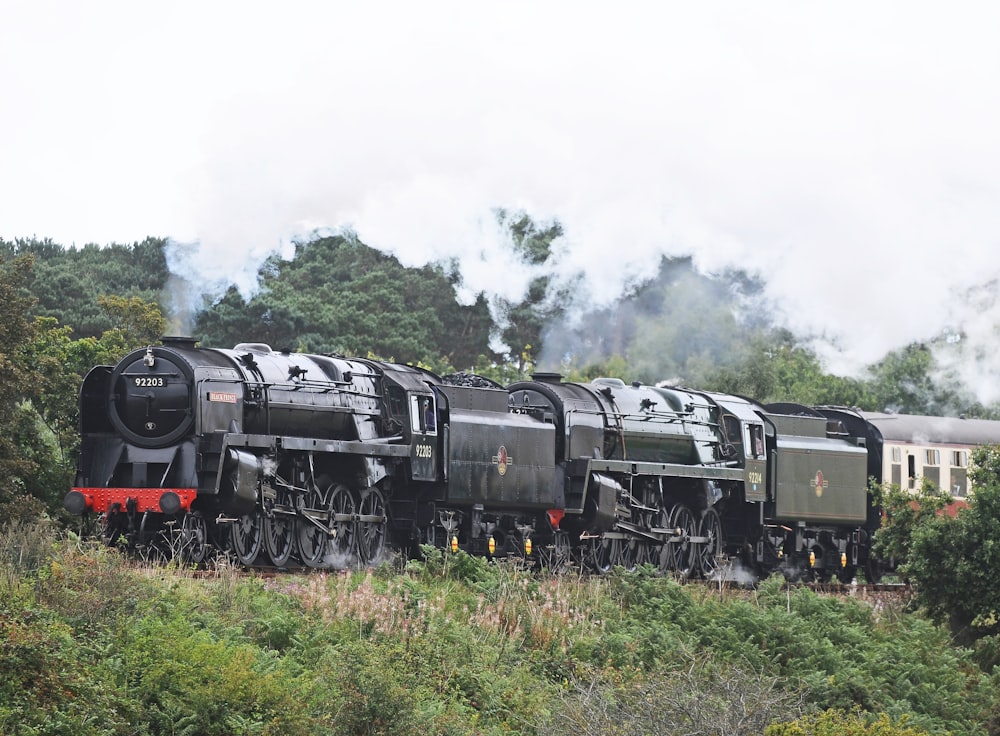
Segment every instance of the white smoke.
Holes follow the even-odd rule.
[[[560,271],[585,276],[579,292],[591,307],[609,303],[633,280],[655,273],[660,256],[690,254],[706,272],[737,266],[762,275],[780,320],[798,334],[814,337],[831,370],[849,373],[914,340],[960,334],[953,367],[995,398],[998,363],[995,285],[1000,276],[1000,148],[997,144],[1000,50],[993,37],[1000,7],[980,2],[947,9],[924,3],[625,4],[512,2],[490,7],[457,2],[297,3],[289,7],[252,2],[174,3],[169,10],[121,1],[80,8],[11,2],[0,9],[0,65],[24,71],[0,78],[0,94],[13,114],[0,121],[0,155],[9,174],[0,185],[0,237],[48,236],[63,244],[139,240],[150,233],[201,246],[178,249],[171,262],[196,291],[232,285],[249,290],[262,258],[316,228],[352,229],[363,242],[393,253],[407,266],[457,257],[463,270],[465,300],[482,290],[516,300],[532,276],[512,255],[492,216],[497,207],[562,224]]]

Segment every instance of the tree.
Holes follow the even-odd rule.
[[[881,488],[873,487],[872,492],[876,502],[883,509],[883,522],[874,539],[874,550],[878,558],[885,560],[893,560],[902,572],[907,573],[915,533],[920,528],[929,523],[942,512],[951,500],[951,496],[925,478],[918,492],[914,494],[895,485],[888,484]]]
[[[542,332],[548,323],[562,316],[565,310],[564,305],[570,301],[566,292],[559,289],[553,290],[553,242],[564,234],[558,221],[545,225],[536,224],[526,213],[511,213],[499,209],[497,216],[499,224],[511,234],[514,253],[524,268],[549,267],[550,271],[534,277],[530,282],[526,293],[520,302],[497,298],[495,305],[502,323],[500,337],[510,350],[508,357],[514,364],[514,372],[524,375],[532,361],[531,355],[542,347]]]
[[[97,303],[98,295],[112,295],[123,298],[138,297],[145,302],[156,303],[168,277],[164,240],[151,238],[131,245],[112,244],[105,246],[89,244],[79,248],[65,248],[48,240],[20,240],[8,246],[11,251],[34,256],[35,265],[27,285],[38,300],[32,313],[41,316],[55,317],[61,324],[72,326],[78,337],[98,337],[111,327],[108,312]]]
[[[890,353],[869,368],[871,390],[875,400],[875,408],[880,411],[889,410],[897,413],[942,416],[965,414],[982,415],[986,410],[975,398],[969,390],[960,384],[955,373],[943,371],[935,357],[934,349],[938,347],[933,344],[913,343],[901,349]]]
[[[917,586],[918,601],[936,621],[949,621],[954,633],[968,644],[980,637],[1000,635],[1000,579],[995,573],[1000,567],[1000,446],[985,446],[973,451],[971,476],[977,487],[966,508],[959,510],[955,516],[939,513],[924,516],[919,523],[914,525],[905,571]]]
[[[767,367],[758,361],[751,363],[748,358],[753,339],[767,331],[767,310],[756,306],[759,284],[740,272],[708,276],[697,271],[691,259],[663,257],[654,273],[633,283],[629,292],[612,306],[582,313],[570,309],[578,318],[555,320],[542,332],[540,352],[557,359],[546,361],[544,367],[551,370],[564,361],[588,374],[587,364],[602,364],[614,356],[623,357],[629,368],[629,375],[619,377],[651,383],[669,381],[700,388],[717,388],[713,383],[732,385],[748,377],[751,391],[741,391],[756,397],[769,390],[773,379],[768,375],[736,376],[745,369]],[[576,295],[577,305],[584,298]]]
[[[102,295],[97,297],[97,302],[111,326],[102,333],[102,341],[108,342],[113,334],[129,349],[158,342],[166,327],[166,322],[159,305],[136,296],[127,297]]]
[[[25,494],[46,504],[52,512],[57,510],[72,478],[78,446],[78,392],[84,376],[94,365],[115,363],[129,351],[154,342],[162,333],[164,320],[158,306],[135,297],[99,297],[98,301],[112,327],[104,332],[100,338],[88,337],[72,340],[72,327],[59,325],[54,317],[36,317],[33,326],[32,339],[20,346],[17,354],[19,363],[24,366],[26,376],[11,433],[22,456],[31,462],[32,471],[23,476],[21,482]]]
[[[28,315],[34,301],[25,291],[24,284],[29,279],[33,264],[33,257],[21,256],[11,259],[0,256],[0,384],[4,389],[0,398],[0,491],[0,518],[9,518],[25,510],[24,497],[24,481],[34,472],[36,465],[22,450],[15,439],[21,434],[20,406],[25,397],[25,388],[32,386],[33,375],[23,361],[22,350],[35,336],[35,325]]]
[[[363,356],[373,354],[403,362],[419,362],[436,366],[473,366],[480,355],[488,354],[491,322],[484,300],[465,306],[456,301],[457,276],[440,265],[413,269],[403,267],[397,259],[368,247],[353,238],[336,236],[299,244],[291,261],[273,257],[261,268],[261,290],[247,301],[234,289],[198,316],[195,331],[205,345],[229,347],[239,342],[257,341],[292,349]]]

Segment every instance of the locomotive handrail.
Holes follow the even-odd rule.
[[[331,379],[326,381],[312,380],[273,382],[255,381],[254,384],[263,386],[267,388],[277,387],[290,389],[294,390],[307,389],[320,393],[328,393],[335,390],[354,396],[363,396],[376,397],[379,395],[348,388],[354,384],[347,382],[336,381]]]
[[[720,426],[718,422],[699,419],[692,413],[682,412],[674,412],[672,416],[668,417],[666,412],[651,412],[647,414],[639,414],[620,412],[598,411],[580,408],[574,408],[566,411],[567,415],[575,413],[597,416],[603,416],[616,417],[622,419],[634,419],[638,421],[647,421],[651,418],[656,419],[665,424],[679,422],[686,422],[697,425],[711,428]]]
[[[316,438],[232,433],[225,436],[224,447],[248,447],[267,448],[278,446],[288,449],[330,452],[341,452],[346,454],[379,456],[384,457],[409,457],[410,446],[406,444],[388,444],[389,440],[405,441],[403,437],[398,435],[391,438],[377,438],[387,443],[370,440],[337,440]]]

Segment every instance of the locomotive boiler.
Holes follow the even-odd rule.
[[[198,563],[215,551],[230,553],[243,564],[338,566],[375,563],[391,548],[412,555],[423,544],[494,557],[515,556],[556,569],[576,561],[598,571],[647,564],[684,576],[713,573],[720,564],[736,557],[762,574],[778,567],[790,575],[850,576],[870,558],[865,438],[845,432],[839,422],[786,407],[763,407],[741,397],[605,379],[576,384],[547,373],[505,388],[475,376],[440,377],[417,368],[378,361],[274,351],[266,345],[245,342],[231,350],[200,348],[187,338],[164,338],[162,345],[136,350],[114,366],[98,366],[84,379],[80,399],[82,441],[76,483],[64,502],[72,513],[98,517],[105,539],[146,554],[173,555]]]

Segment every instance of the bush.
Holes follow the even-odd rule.
[[[76,736],[135,733],[130,723],[136,716],[134,708],[113,688],[106,688],[102,682],[92,676],[93,653],[73,637],[72,630],[64,624],[41,613],[27,611],[17,615],[0,617],[0,732],[9,736],[24,734],[72,734]]]
[[[760,733],[770,723],[791,729],[776,736],[811,735],[829,724],[847,729],[904,728],[901,736],[920,733],[985,736],[993,712],[1000,712],[1000,696],[970,651],[952,647],[946,630],[887,602],[846,601],[766,580],[757,591],[730,591],[682,585],[644,570],[601,577],[543,576],[461,555],[441,556],[387,576],[387,570],[245,579],[224,568],[213,577],[193,576],[181,568],[138,568],[114,550],[54,542],[50,536],[15,572],[8,552],[4,560],[14,594],[0,597],[0,733],[95,733],[176,734],[271,734],[410,733],[474,734],[719,732]],[[802,708],[831,709],[827,715],[802,718]],[[863,713],[886,713],[891,720],[868,719]],[[982,661],[998,656],[988,648],[983,641]]]
[[[805,716],[793,722],[773,725],[765,729],[764,736],[927,736],[928,732],[908,725],[905,717],[895,722],[886,714],[882,714],[877,717],[856,711],[848,712],[829,710],[822,713]]]
[[[616,682],[598,679],[585,684],[579,683],[565,693],[551,720],[541,731],[559,736],[597,736],[613,732],[624,736],[652,734],[700,734],[706,736],[757,736],[774,720],[797,716],[802,712],[803,695],[787,687],[780,679],[763,674],[748,666],[735,666],[716,662],[709,652],[678,654],[683,660],[677,668],[630,680]]]

